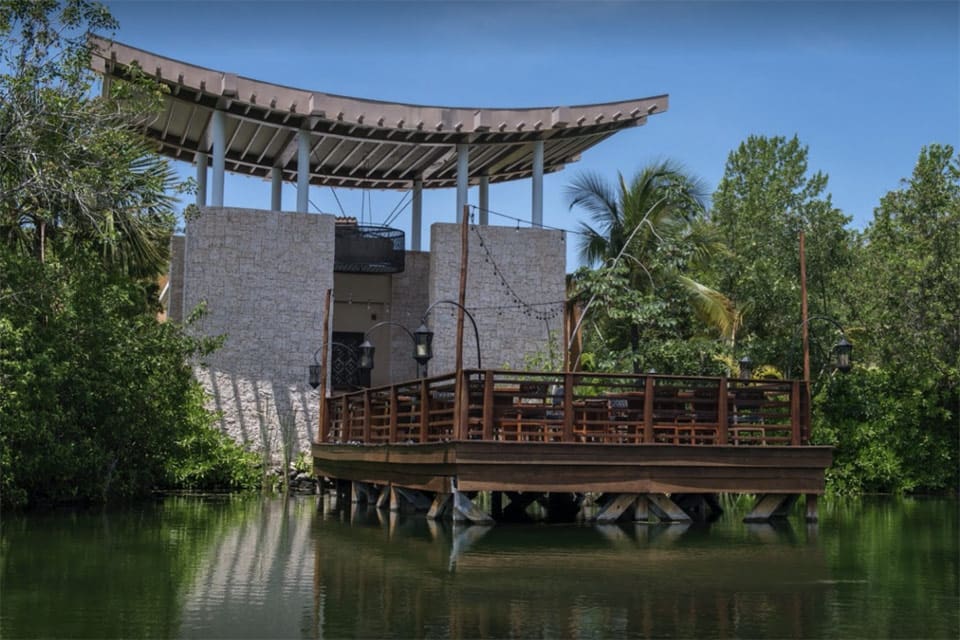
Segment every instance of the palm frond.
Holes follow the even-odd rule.
[[[578,245],[579,257],[585,264],[594,265],[603,262],[608,254],[609,242],[605,235],[597,231],[585,223],[581,222],[579,230],[580,235]]]
[[[586,172],[577,175],[571,183],[565,189],[570,209],[581,208],[588,212],[595,223],[604,231],[622,224],[622,217],[616,192],[602,177],[595,173]]]
[[[686,276],[678,275],[677,280],[690,295],[693,307],[698,316],[707,324],[718,329],[724,338],[731,339],[739,327],[741,320],[740,316],[731,300],[721,293]]]

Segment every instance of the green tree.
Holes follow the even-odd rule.
[[[51,252],[68,252],[74,243],[96,248],[105,265],[150,278],[166,266],[168,241],[174,224],[174,174],[165,161],[150,150],[146,141],[129,123],[150,115],[158,106],[159,86],[140,76],[111,84],[111,96],[91,98],[95,77],[90,67],[91,45],[88,37],[95,31],[110,31],[117,25],[103,5],[85,0],[3,0],[0,4],[0,84],[0,235],[8,244],[45,261]]]
[[[725,296],[687,276],[692,265],[710,256],[718,247],[704,221],[705,191],[699,180],[687,174],[671,161],[659,161],[640,170],[629,183],[619,174],[617,185],[611,185],[595,174],[581,174],[567,189],[571,208],[581,208],[590,215],[592,224],[581,223],[581,257],[588,265],[600,267],[594,271],[582,270],[578,275],[580,297],[599,299],[611,333],[620,334],[626,329],[633,370],[637,373],[641,367],[642,334],[655,328],[673,333],[674,337],[690,337],[695,331],[690,314],[676,309],[675,313],[665,313],[668,307],[672,310],[686,303],[702,321],[728,335],[733,333],[738,318],[734,309]]]
[[[867,328],[858,340],[859,376],[850,381],[835,380],[821,399],[818,438],[839,447],[834,472],[840,486],[852,490],[940,490],[958,487],[960,395],[960,252],[960,164],[951,146],[934,144],[923,148],[911,177],[899,189],[884,195],[866,232],[862,262],[854,277],[859,300],[855,311],[858,322]]]
[[[191,338],[178,325],[157,322],[156,278],[164,268],[174,219],[171,172],[164,160],[150,153],[140,135],[128,125],[130,112],[147,118],[157,92],[145,78],[115,84],[110,97],[93,98],[88,33],[115,25],[102,5],[84,0],[50,1],[0,0],[0,36],[3,73],[0,78],[0,504],[4,507],[65,500],[97,501],[142,495],[160,486],[236,488],[255,484],[251,456],[215,431],[189,364],[215,345]]]
[[[828,177],[819,171],[808,175],[808,149],[796,138],[751,136],[728,156],[723,177],[713,198],[711,220],[729,250],[722,260],[714,261],[702,277],[728,295],[742,314],[742,326],[738,338],[741,352],[749,351],[754,362],[784,366],[791,361],[795,366],[785,375],[799,375],[800,356],[798,327],[800,322],[799,231],[805,230],[810,315],[826,315],[847,326],[848,281],[855,259],[856,237],[846,226],[850,219],[833,206],[827,188]],[[831,344],[835,341],[833,326],[810,323],[812,345]],[[825,352],[814,349],[813,372],[819,371],[824,365]],[[824,330],[832,333],[818,336]]]

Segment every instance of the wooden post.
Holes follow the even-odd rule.
[[[368,445],[371,441],[371,407],[370,390],[365,388],[363,396],[363,409],[364,413],[363,418],[363,429],[362,442]]]
[[[352,424],[352,420],[350,419],[348,395],[344,394],[341,400],[341,442],[349,442],[351,438]]]
[[[800,381],[794,380],[792,383],[790,398],[791,406],[791,444],[798,447],[801,443],[801,420],[800,397],[802,385]]]
[[[644,404],[644,434],[643,441],[646,443],[652,443],[654,439],[653,434],[653,412],[655,388],[653,376],[648,374],[645,381]]]
[[[723,445],[727,445],[729,441],[728,399],[728,381],[725,375],[720,380],[719,384],[717,413],[718,419],[718,434],[719,444]]]
[[[469,375],[465,370],[461,376],[461,389],[462,399],[460,405],[460,414],[457,421],[460,423],[461,433],[458,439],[464,440],[469,437],[469,422],[470,400],[470,392]]]
[[[420,432],[419,443],[423,444],[428,441],[430,412],[429,382],[427,378],[421,378],[420,383]]]
[[[389,406],[389,415],[388,419],[389,429],[389,442],[393,443],[397,442],[397,417],[399,401],[398,400],[398,391],[396,386],[392,385],[390,389]]]
[[[324,308],[322,319],[323,324],[321,348],[321,370],[319,390],[318,440],[321,444],[326,441],[328,435],[329,427],[327,411],[327,372],[329,333],[329,316],[330,312],[332,289],[326,289]]]
[[[456,330],[455,365],[454,436],[454,440],[462,440],[466,438],[467,427],[465,418],[466,412],[466,382],[463,372],[463,335],[468,253],[469,206],[464,204],[462,213],[461,232],[461,254],[457,319]]]
[[[564,421],[563,425],[562,442],[574,442],[574,410],[573,406],[574,396],[573,391],[574,377],[571,372],[567,371],[564,374],[563,417]]]
[[[483,396],[482,419],[483,430],[482,437],[483,441],[489,441],[493,440],[494,415],[494,379],[493,372],[489,370],[485,370],[483,374],[484,378]]]
[[[806,384],[804,390],[807,395],[807,407],[811,403],[810,387],[811,372],[810,367],[809,336],[809,323],[806,278],[805,243],[805,234],[802,227],[799,233],[799,247],[801,291],[801,328],[803,359],[803,380]]]

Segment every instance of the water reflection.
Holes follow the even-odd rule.
[[[118,511],[53,513],[3,517],[0,533],[0,637],[173,637],[200,638],[491,637],[878,637],[955,638],[960,635],[958,514],[956,500],[864,500],[823,501],[820,527],[806,527],[798,517],[779,526],[742,524],[736,504],[716,523],[700,525],[535,525],[459,526],[372,509],[331,510],[313,500],[201,500],[180,498]]]
[[[453,637],[560,636],[586,637],[682,635],[689,636],[815,636],[814,622],[823,607],[831,576],[822,550],[799,539],[790,526],[726,529],[708,525],[499,526],[495,527],[458,526],[364,508],[353,508],[348,512],[327,514],[316,521],[317,566],[325,603],[323,636]]]
[[[250,504],[248,513],[234,526],[220,535],[199,562],[182,607],[179,635],[186,638],[299,637],[319,637],[319,621],[314,618],[318,608],[313,601],[313,569],[310,559],[314,555],[312,522],[315,506],[312,501],[271,500]]]

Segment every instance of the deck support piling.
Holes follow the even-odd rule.
[[[818,494],[806,494],[805,499],[805,505],[806,509],[805,518],[807,523],[814,523],[818,522]]]
[[[650,522],[650,510],[648,497],[645,495],[639,495],[634,504],[634,514],[633,518],[635,522]]]
[[[473,503],[464,493],[454,490],[452,495],[453,499],[452,518],[454,522],[469,522],[477,524],[487,524],[491,525],[495,523],[494,519]]]
[[[773,519],[782,518],[787,517],[790,509],[797,499],[797,494],[766,494],[758,497],[757,501],[750,513],[744,518],[744,522],[748,523],[763,522],[768,522]]]
[[[701,522],[706,522],[720,516],[723,511],[716,497],[712,494],[707,494],[698,493],[694,494],[681,494],[671,496],[672,500],[694,521]]]
[[[426,518],[431,521],[440,519],[447,513],[449,512],[452,498],[452,494],[448,493],[437,493],[427,513]]]
[[[428,512],[432,502],[421,492],[414,490],[391,485],[390,490],[390,512],[402,513]]]
[[[452,476],[450,483],[452,502],[451,515],[454,523],[470,522],[476,524],[486,524],[491,525],[495,523],[494,519],[488,514],[474,504],[468,496],[458,490],[457,479]]]
[[[627,513],[635,504],[638,498],[638,494],[617,494],[613,499],[606,503],[598,513],[596,519],[596,523],[614,523]]]
[[[379,498],[379,492],[375,486],[367,483],[355,481],[351,483],[351,502],[354,504],[372,504]]]
[[[677,505],[671,498],[664,494],[660,493],[647,494],[650,509],[659,520],[665,522],[689,522],[693,519]]]
[[[379,495],[376,502],[376,509],[380,510],[389,508],[389,504],[391,493],[391,485],[386,485],[379,488]]]

